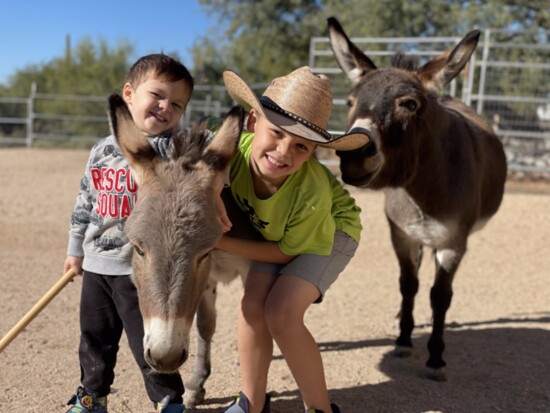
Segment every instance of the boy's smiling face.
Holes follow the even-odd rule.
[[[162,80],[150,74],[146,79],[134,88],[128,83],[125,84],[123,90],[123,97],[127,104],[132,115],[134,121],[140,130],[147,136],[157,136],[169,130],[173,129],[177,126],[189,100],[191,93],[188,85],[184,80],[180,80],[173,82]]]
[[[260,180],[264,184],[269,186],[276,191],[284,182],[288,176],[297,171],[312,155],[317,145],[313,142],[292,134],[269,122],[266,117],[259,114],[253,109],[251,110],[247,125],[249,131],[254,132],[250,158],[251,171],[253,175],[255,184]]]

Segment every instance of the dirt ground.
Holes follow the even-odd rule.
[[[378,412],[550,412],[550,187],[546,185],[531,187],[509,183],[501,209],[485,229],[470,238],[469,249],[455,279],[453,303],[448,313],[446,336],[447,382],[432,382],[422,377],[430,319],[429,290],[433,277],[433,259],[427,253],[421,270],[421,285],[415,311],[417,327],[414,334],[415,354],[409,359],[395,359],[391,354],[396,333],[396,316],[400,300],[397,282],[397,264],[391,249],[388,230],[383,213],[383,194],[373,191],[350,189],[363,209],[363,240],[356,256],[322,303],[311,308],[306,320],[322,351],[331,399],[347,413]],[[0,149],[0,336],[4,336],[59,279],[65,254],[70,215],[88,151],[21,149]],[[79,334],[78,313],[81,279],[77,278],[58,295],[0,355],[0,412],[64,412],[66,402],[79,384],[78,346]],[[212,375],[207,384],[207,401],[197,412],[220,412],[239,388],[236,346],[236,313],[241,284],[236,282],[219,288],[218,328],[214,338]],[[144,392],[142,380],[124,339],[121,346],[113,391],[109,399],[110,413],[137,413],[154,411]],[[303,412],[297,388],[280,354],[276,350],[270,371],[269,388],[279,393],[272,401],[272,413]],[[192,358],[181,371],[185,380]]]

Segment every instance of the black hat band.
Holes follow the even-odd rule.
[[[297,115],[287,111],[283,109],[266,96],[261,96],[260,101],[261,105],[266,108],[273,111],[297,121],[312,130],[318,133],[328,141],[332,140],[332,135],[322,128],[307,120]]]

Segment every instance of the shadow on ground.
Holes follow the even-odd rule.
[[[426,344],[429,334],[417,335],[414,340],[415,351],[409,359],[395,358],[391,352],[385,353],[377,368],[387,376],[387,382],[330,390],[331,399],[339,405],[343,413],[392,413],[399,412],[416,413],[427,412],[464,413],[468,412],[545,413],[550,412],[550,332],[535,326],[550,323],[550,312],[520,319],[502,319],[480,322],[447,325],[445,338],[447,347],[445,358],[448,364],[446,371],[448,380],[444,382],[435,382],[425,378],[424,364],[427,356]],[[393,345],[393,341],[389,339],[366,340],[354,341],[340,341],[320,343],[321,352],[344,351],[364,348]],[[301,399],[297,391],[279,393],[272,401],[272,413],[302,412]],[[231,399],[207,399],[207,403],[230,403]],[[219,412],[219,409],[204,409],[200,412]],[[504,398],[502,388],[506,389]]]

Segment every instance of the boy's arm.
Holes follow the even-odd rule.
[[[242,256],[252,260],[280,264],[285,264],[291,261],[295,257],[284,254],[280,249],[276,241],[261,241],[237,238],[224,235],[217,243],[216,247],[227,252]]]
[[[226,210],[225,205],[221,196],[221,190],[220,193],[217,197],[215,203],[216,201],[216,208],[218,215],[218,219],[222,227],[222,231],[225,232],[231,231],[230,230],[232,226],[232,223],[229,218]]]
[[[80,182],[80,188],[71,216],[71,221],[69,229],[69,235],[66,260],[64,264],[64,272],[71,268],[73,268],[77,274],[81,275],[82,271],[82,263],[84,254],[83,247],[83,243],[86,231],[91,221],[91,212],[93,208],[91,189],[93,184],[90,171],[95,159],[94,156],[97,149],[104,141],[103,139],[91,149],[83,176]]]
[[[232,224],[227,212],[224,201],[222,197],[222,192],[224,188],[224,182],[225,178],[217,178],[214,182],[215,196],[216,194],[215,204],[218,216],[218,219],[222,227],[222,232],[227,232],[231,230]]]

